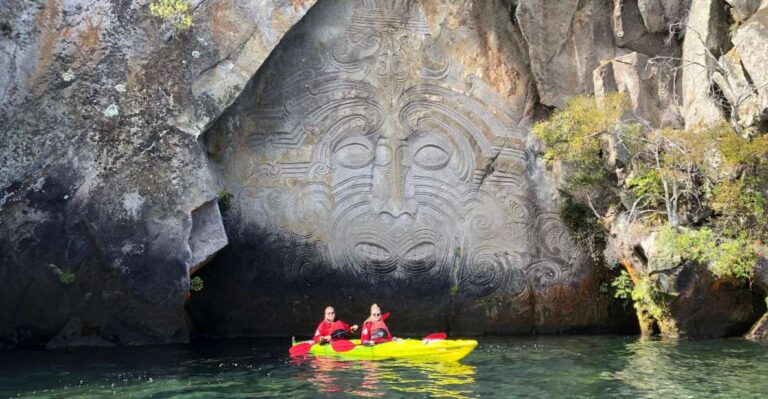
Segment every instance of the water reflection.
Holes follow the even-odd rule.
[[[606,380],[613,380],[616,393],[627,396],[653,392],[656,397],[734,397],[739,392],[746,393],[757,388],[756,384],[764,385],[764,381],[756,382],[754,373],[755,349],[760,347],[744,341],[740,347],[733,344],[739,341],[680,341],[655,338],[641,338],[624,344],[626,364],[623,368],[614,372],[606,372],[601,376]]]
[[[304,379],[314,384],[319,393],[326,394],[334,394],[343,393],[363,397],[382,397],[393,392],[400,392],[409,397],[462,398],[476,397],[470,385],[475,383],[476,367],[455,362],[431,363],[395,360],[379,361],[350,361],[327,357],[310,357],[292,361],[294,366],[302,368],[306,371],[294,377]]]
[[[253,340],[210,342],[186,346],[94,349],[63,351],[27,350],[0,352],[0,397],[55,398],[151,397],[160,398],[312,398],[432,398],[658,398],[764,398],[768,388],[765,372],[768,361],[768,345],[741,340],[669,341],[631,337],[596,336],[586,337],[548,336],[544,337],[483,338],[477,349],[460,363],[421,363],[390,361],[346,361],[335,358],[310,356],[297,362],[288,359],[285,340]]]

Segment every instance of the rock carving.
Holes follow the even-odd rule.
[[[234,194],[235,228],[253,231],[276,245],[289,261],[271,267],[284,268],[284,278],[307,284],[318,284],[332,271],[350,273],[361,280],[399,279],[417,283],[450,280],[463,296],[482,297],[495,293],[519,295],[527,291],[527,286],[544,287],[569,279],[576,254],[562,222],[555,215],[537,208],[526,171],[529,157],[525,147],[526,130],[518,126],[521,115],[505,106],[505,101],[476,76],[464,74],[460,64],[448,58],[433,39],[418,1],[362,1],[354,9],[347,30],[322,49],[299,48],[289,55],[300,60],[298,67],[266,74],[253,84],[257,94],[220,122],[207,144],[225,181],[225,189]]]

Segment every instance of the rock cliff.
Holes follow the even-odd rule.
[[[80,343],[131,344],[187,341],[189,329],[182,309],[189,292],[189,275],[228,243],[217,205],[216,185],[197,136],[234,98],[288,28],[306,12],[312,2],[227,1],[193,2],[195,27],[178,33],[149,14],[147,1],[52,1],[4,1],[0,6],[0,246],[0,277],[3,287],[0,304],[0,340],[12,344],[76,345]]]
[[[768,13],[765,1],[682,0],[493,1],[333,0],[191,0],[192,28],[180,31],[150,13],[148,0],[5,1],[0,6],[0,338],[1,344],[100,345],[183,342],[189,339],[192,319],[198,332],[214,336],[299,334],[329,301],[359,317],[372,300],[396,312],[400,331],[420,331],[441,326],[468,333],[499,332],[615,331],[627,325],[625,314],[600,287],[609,282],[606,269],[589,259],[570,236],[559,217],[559,171],[543,167],[529,126],[573,95],[629,92],[635,116],[655,126],[680,126],[724,118],[735,119],[748,135],[768,119],[768,77],[765,73]],[[202,276],[204,289],[190,295],[190,275]],[[740,312],[739,324],[758,317]]]

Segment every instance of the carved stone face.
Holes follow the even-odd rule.
[[[558,280],[566,266],[570,244],[561,223],[551,224],[543,236],[539,227],[557,219],[536,209],[532,201],[526,170],[529,161],[524,147],[526,132],[517,127],[522,111],[509,109],[502,100],[478,78],[463,73],[461,65],[447,57],[430,35],[423,15],[416,2],[389,1],[385,2],[362,2],[354,8],[348,28],[314,49],[300,45],[282,55],[296,64],[289,68],[263,73],[254,86],[257,93],[252,101],[239,103],[231,116],[219,122],[219,133],[208,143],[224,179],[225,188],[234,194],[238,228],[278,242],[287,260],[284,276],[311,284],[319,283],[330,270],[349,272],[362,279],[394,278],[419,282],[452,279],[454,285],[466,293],[483,296],[497,291],[522,292],[527,274],[543,284]]]

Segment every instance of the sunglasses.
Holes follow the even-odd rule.
[[[373,313],[372,316],[381,316],[381,314],[379,313]]]

